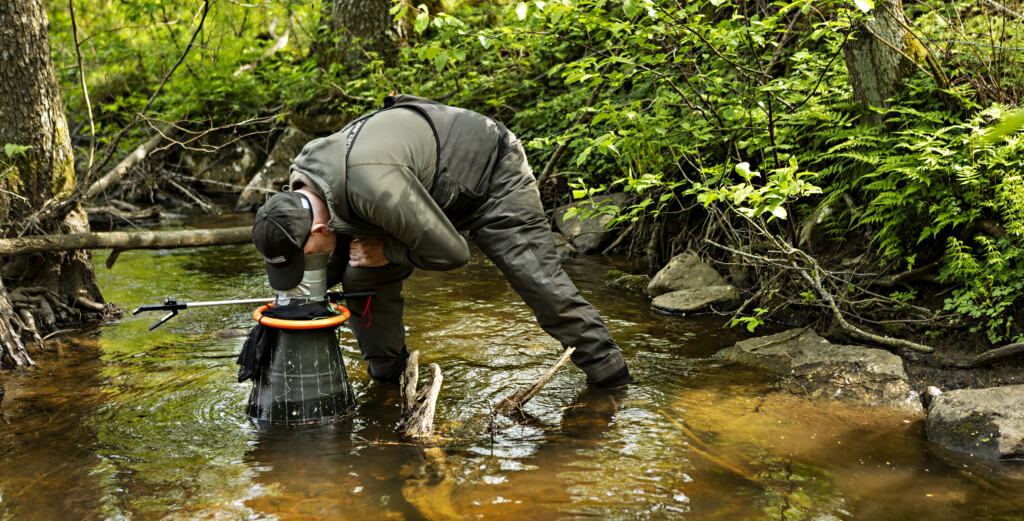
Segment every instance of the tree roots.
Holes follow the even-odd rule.
[[[0,305],[0,365],[10,364],[15,367],[30,367],[36,364],[27,352],[27,341],[32,342],[40,350],[45,350],[47,346],[44,336],[56,331],[58,324],[82,322],[97,315],[103,319],[121,316],[124,310],[112,303],[102,304],[94,301],[84,294],[76,296],[72,302],[68,303],[55,291],[42,287],[20,287],[5,293],[7,302]],[[0,294],[0,301],[4,300]]]

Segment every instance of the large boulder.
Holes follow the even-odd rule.
[[[670,292],[689,289],[700,289],[715,286],[724,286],[728,285],[724,278],[715,270],[706,264],[698,256],[688,253],[683,253],[672,258],[667,265],[656,274],[646,289],[647,296],[654,297]]]
[[[188,151],[181,156],[183,166],[201,183],[203,190],[210,192],[220,192],[237,193],[242,191],[247,181],[259,165],[259,152],[244,140],[238,139],[231,141],[232,137],[223,135],[213,135],[202,142],[204,146],[214,148],[213,152]]]
[[[960,390],[949,391],[936,397],[928,410],[926,427],[929,440],[947,449],[989,459],[1016,460],[1024,459],[1024,384],[982,389]]]
[[[730,285],[723,286],[712,286],[674,291],[657,296],[653,299],[652,308],[657,312],[672,315],[684,315],[688,313],[707,311],[713,308],[718,311],[731,311],[736,309],[742,302],[741,294],[736,288]]]
[[[254,175],[240,196],[236,206],[236,211],[253,211],[263,204],[269,196],[278,191],[288,181],[291,162],[312,138],[312,136],[295,127],[287,127],[279,137],[263,167]]]
[[[621,208],[628,200],[628,194],[622,193],[596,196],[557,208],[555,212],[555,224],[558,230],[569,239],[570,243],[581,253],[589,253],[598,251],[614,240],[616,231],[605,229],[614,216],[602,213],[596,213],[584,219],[581,214],[593,211],[595,206],[599,207],[611,205]],[[572,208],[577,208],[580,213],[568,218],[564,216]]]
[[[796,394],[814,397],[834,397],[850,399],[863,403],[917,411],[922,409],[920,396],[911,389],[900,357],[886,351],[859,346],[833,344],[820,337],[812,330],[805,328],[742,341],[717,353],[715,359],[736,362],[764,369],[779,377],[779,386]]]
[[[564,236],[556,232],[552,232],[552,238],[554,245],[556,254],[561,258],[569,258],[577,253],[575,249]]]

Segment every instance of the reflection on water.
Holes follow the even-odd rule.
[[[603,287],[601,277],[613,261],[582,257],[565,263],[584,294],[599,308],[622,347],[639,383],[615,392],[588,387],[580,370],[566,366],[526,408],[531,422],[491,421],[487,405],[538,376],[557,358],[561,346],[541,332],[530,314],[491,264],[477,254],[467,268],[445,273],[417,272],[406,284],[409,347],[420,350],[423,363],[439,363],[445,376],[435,428],[445,439],[436,448],[405,444],[395,435],[400,411],[397,387],[371,383],[360,360],[345,358],[360,405],[352,416],[330,425],[304,430],[258,430],[243,414],[251,383],[236,384],[234,359],[251,324],[250,309],[216,307],[188,309],[156,331],[145,330],[160,316],[129,316],[88,333],[56,341],[35,371],[3,374],[7,395],[0,410],[0,519],[567,519],[720,519],[1021,520],[1024,510],[1019,478],[993,478],[975,466],[951,465],[937,458],[924,441],[922,417],[839,403],[812,402],[773,392],[773,381],[754,371],[709,361],[707,356],[736,341],[740,332],[721,328],[727,317],[669,318],[650,313],[646,299]],[[124,253],[113,271],[98,269],[105,297],[128,308],[169,298],[196,301],[269,295],[258,257],[248,246],[193,250]],[[344,335],[345,348],[356,351],[348,334]]]

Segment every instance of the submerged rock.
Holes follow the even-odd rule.
[[[650,297],[654,297],[674,291],[705,288],[715,286],[726,286],[727,282],[716,270],[706,264],[698,256],[688,253],[683,253],[672,258],[667,265],[656,274],[646,289],[646,294]]]
[[[949,391],[936,397],[928,410],[926,429],[929,440],[947,449],[989,459],[1016,460],[1024,459],[1024,410],[1021,406],[1024,401],[1024,384],[983,389],[957,390]]]
[[[724,285],[674,291],[655,297],[652,303],[652,308],[656,311],[664,314],[679,315],[684,315],[688,313],[707,311],[713,308],[718,311],[731,311],[737,308],[743,301],[739,291],[731,285]]]
[[[769,336],[742,341],[717,353],[715,359],[736,362],[764,369],[779,376],[779,386],[796,394],[814,397],[836,397],[854,400],[862,403],[918,411],[922,409],[919,395],[911,389],[900,357],[886,351],[860,346],[832,344],[809,329],[795,329]]]
[[[649,283],[651,279],[644,275],[634,275],[618,270],[612,269],[607,272],[605,278],[605,282],[608,287],[625,290],[638,293],[643,292]]]
[[[583,218],[579,213],[567,219],[565,215],[572,208],[577,208],[582,212],[592,211],[595,206],[603,206],[610,205],[621,207],[628,201],[628,196],[622,192],[613,194],[597,196],[557,208],[555,212],[555,224],[558,230],[567,237],[576,250],[582,253],[591,253],[599,250],[614,240],[616,231],[605,229],[614,216],[606,214],[596,214]]]

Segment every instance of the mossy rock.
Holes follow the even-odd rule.
[[[612,269],[607,272],[605,278],[605,282],[608,287],[619,289],[623,289],[631,292],[642,293],[646,288],[650,282],[649,276],[641,275],[634,275],[618,270]]]

